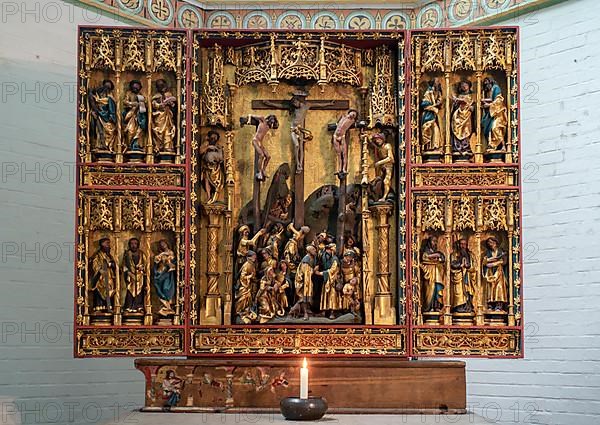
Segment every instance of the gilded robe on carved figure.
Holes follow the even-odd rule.
[[[423,308],[423,312],[439,311],[443,305],[444,273],[445,257],[443,253],[437,249],[437,244],[438,240],[435,235],[425,239],[421,254],[421,268],[423,272],[423,293],[424,291]]]
[[[142,84],[137,80],[132,80],[129,85],[130,89],[126,95],[124,102],[123,120],[124,128],[124,141],[126,146],[129,151],[142,151],[144,140],[144,135],[147,129],[148,121],[147,107],[145,97],[141,94]]]
[[[112,312],[113,308],[113,300],[116,290],[116,279],[117,267],[114,259],[110,252],[110,241],[107,237],[99,240],[99,250],[91,257],[91,275],[90,288],[93,294],[93,307],[95,311],[107,311]]]
[[[248,251],[245,261],[240,270],[235,290],[235,309],[237,314],[244,323],[251,323],[256,317],[256,313],[252,310],[254,306],[253,297],[256,274],[256,253],[252,251]]]
[[[499,86],[493,78],[488,77],[483,80],[484,92],[486,97],[482,101],[483,112],[481,125],[483,133],[487,141],[487,150],[497,150],[503,148],[505,139],[507,123],[507,111],[505,101]]]
[[[172,306],[172,302],[175,292],[176,287],[175,266],[175,253],[170,249],[166,240],[160,240],[159,245],[160,253],[154,257],[154,285],[158,298],[162,305],[158,313],[164,316],[174,313]]]
[[[90,124],[90,129],[93,139],[93,149],[97,150],[114,151],[118,137],[117,130],[117,124],[116,103],[111,93],[114,88],[114,83],[110,80],[104,80],[101,86],[91,91],[90,100],[91,115]]]
[[[487,299],[490,309],[499,311],[503,310],[508,299],[507,290],[507,284],[505,266],[507,263],[507,254],[500,248],[498,240],[493,237],[489,237],[486,242],[486,251],[483,259],[482,268],[482,276],[487,288]]]
[[[476,271],[472,255],[468,247],[466,239],[461,239],[455,242],[455,248],[450,257],[452,297],[452,307],[455,312],[469,312],[473,310],[473,299],[475,294],[476,276]]]
[[[330,311],[330,318],[334,318],[334,311],[340,310],[342,307],[341,291],[337,288],[341,278],[341,269],[339,260],[335,253],[336,249],[336,244],[329,244],[326,248],[321,260],[321,264],[324,270],[316,273],[323,276],[323,287],[321,295],[320,307],[322,311]]]
[[[136,237],[129,240],[128,248],[123,257],[123,276],[127,291],[124,307],[126,311],[133,312],[143,311],[144,307],[144,292],[148,277],[148,267],[147,256],[143,251],[139,249],[139,241]]]
[[[423,111],[421,119],[422,150],[425,152],[430,151],[437,151],[442,149],[442,143],[439,116],[442,99],[441,98],[441,85],[436,78],[430,81],[421,101],[420,105]]]
[[[471,153],[470,139],[473,132],[473,117],[474,103],[471,92],[471,83],[468,81],[463,81],[459,83],[457,96],[453,98],[453,105],[451,122],[452,142],[452,148],[453,152],[457,152],[462,154]]]
[[[174,144],[174,140],[176,133],[176,129],[174,115],[174,110],[177,100],[168,89],[168,86],[165,80],[161,79],[156,81],[156,86],[158,93],[153,96],[152,101],[152,132],[155,151],[160,152],[174,152],[175,148]]]

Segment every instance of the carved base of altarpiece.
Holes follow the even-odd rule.
[[[430,414],[439,413],[459,414],[466,413],[466,383],[464,362],[454,361],[413,361],[394,359],[377,360],[353,359],[310,359],[310,372],[309,395],[320,396],[327,399],[330,413],[405,413],[409,414],[426,413]],[[267,412],[278,411],[281,398],[299,395],[300,358],[277,359],[259,359],[255,357],[243,359],[193,359],[183,360],[135,359],[135,367],[145,374],[146,390],[144,411],[203,412]],[[182,383],[177,405],[167,407],[169,399],[164,390],[168,385],[167,374]]]

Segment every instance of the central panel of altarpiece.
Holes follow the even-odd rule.
[[[75,313],[75,356],[269,356],[304,355],[327,356],[522,356],[518,87],[518,53],[516,28],[502,28],[401,32],[169,31],[142,29],[82,27],[79,34],[77,238]]]

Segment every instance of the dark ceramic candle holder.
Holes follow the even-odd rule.
[[[324,398],[318,397],[310,397],[306,399],[302,399],[298,397],[288,397],[281,400],[280,405],[281,413],[287,420],[304,421],[314,421],[323,417],[328,408],[327,402]]]

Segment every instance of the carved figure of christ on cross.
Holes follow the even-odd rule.
[[[296,227],[304,225],[304,146],[305,142],[312,140],[313,136],[311,131],[305,128],[305,122],[306,116],[309,110],[347,110],[349,107],[349,100],[307,100],[308,93],[303,90],[298,90],[292,94],[291,100],[252,100],[252,109],[269,110],[277,109],[289,111],[292,119],[290,131],[290,135],[294,150],[295,173],[294,186],[294,223]]]

